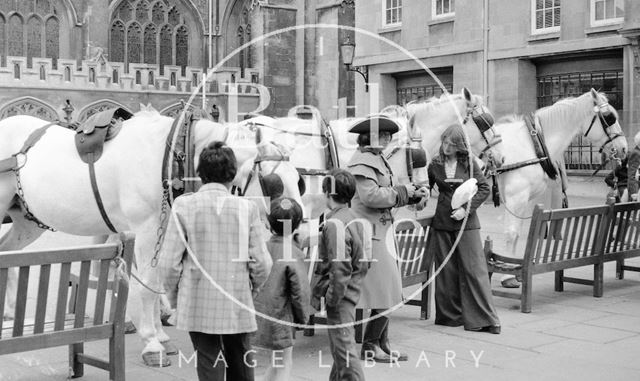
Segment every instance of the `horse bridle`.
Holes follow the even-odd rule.
[[[498,144],[502,142],[501,137],[497,134],[493,128],[494,122],[492,115],[484,111],[480,105],[475,105],[467,109],[467,113],[463,122],[463,124],[467,124],[471,120],[475,123],[486,145],[481,151],[478,156],[481,160],[486,152]],[[490,130],[493,136],[491,140],[484,134]]]
[[[276,166],[272,170],[269,174],[273,174],[277,169],[281,162],[289,161],[289,157],[281,152],[279,147],[275,143],[271,142],[277,148],[280,153],[279,155],[258,155],[254,160],[253,166],[248,176],[246,181],[245,186],[238,190],[240,195],[244,195],[250,184],[252,180],[254,175],[257,175],[258,180],[260,185],[263,196],[268,196],[266,188],[263,179],[261,162],[270,161],[277,162]]]
[[[599,149],[599,153],[602,153],[606,145],[610,143],[617,138],[624,138],[624,134],[616,133],[611,134],[609,130],[613,125],[617,123],[617,119],[616,114],[609,110],[608,109],[610,106],[608,102],[605,102],[598,105],[594,106],[594,110],[595,114],[587,130],[583,136],[587,138],[597,118],[600,122],[602,128],[604,132],[607,137],[607,139],[602,145]],[[601,111],[606,108],[608,108],[606,112]],[[612,153],[616,154],[615,149],[613,149]]]

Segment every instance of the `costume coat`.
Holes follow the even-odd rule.
[[[359,148],[353,156],[348,166],[348,170],[356,177],[356,193],[351,203],[351,207],[358,218],[363,218],[371,224],[372,230],[372,261],[371,266],[362,284],[362,292],[358,307],[369,309],[387,309],[402,302],[402,286],[400,272],[397,257],[397,250],[391,208],[407,205],[408,198],[405,186],[393,186],[391,168],[382,155],[378,152]]]

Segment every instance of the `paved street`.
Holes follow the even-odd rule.
[[[604,297],[595,299],[589,286],[567,284],[563,293],[553,292],[553,273],[534,277],[534,310],[529,314],[520,314],[518,301],[495,298],[503,329],[501,335],[467,332],[462,329],[435,326],[432,319],[419,321],[419,307],[407,306],[392,314],[391,339],[398,348],[409,353],[411,361],[395,366],[377,364],[364,370],[368,380],[603,380],[640,380],[640,273],[627,273],[625,280],[615,280],[615,264],[605,265]],[[63,380],[68,376],[66,348],[61,347],[0,357],[0,380]],[[172,356],[172,367],[160,369],[145,368],[140,359],[141,342],[137,335],[127,335],[127,380],[196,380],[194,365],[186,362],[193,352],[186,333],[169,328],[168,332],[185,355],[181,365],[178,356]],[[327,380],[331,362],[326,332],[319,329],[314,337],[298,336],[294,352],[293,380]],[[569,193],[571,206],[602,204],[607,193],[600,177],[595,179],[572,178]],[[489,235],[499,244],[503,240],[501,210],[487,204],[479,210],[483,227],[483,237]],[[87,243],[88,239],[48,233],[33,247],[66,246],[77,243]],[[106,341],[87,344],[84,352],[104,356],[108,353]],[[108,373],[86,366],[84,380],[108,380]],[[257,359],[256,374],[262,375],[269,358],[262,352]],[[566,272],[568,276],[587,277],[592,275],[591,267]]]

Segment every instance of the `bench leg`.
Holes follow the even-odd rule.
[[[563,292],[564,290],[564,270],[560,270],[555,272],[555,291],[558,292]]]
[[[594,297],[602,297],[603,295],[603,281],[604,265],[605,264],[602,263],[594,265],[594,276],[593,293]]]
[[[521,301],[521,312],[526,313],[530,313],[532,305],[532,275],[529,271],[523,274],[522,288]]]
[[[124,322],[117,319],[114,323],[114,334],[109,341],[109,352],[110,380],[115,381],[125,381],[125,349],[124,326]]]
[[[616,277],[621,280],[624,279],[624,259],[619,259],[621,260],[616,261]]]
[[[358,323],[354,325],[355,331],[355,339],[356,343],[361,344],[363,341],[363,325],[362,323]],[[357,308],[356,311],[356,318],[355,316],[356,321],[362,321],[364,313],[364,309]]]
[[[425,285],[423,282],[423,289],[421,295],[421,315],[420,319],[425,320],[429,319],[431,314],[431,284]]]
[[[78,378],[84,376],[84,364],[78,360],[76,355],[84,353],[84,346],[83,342],[78,344],[73,344],[69,345],[69,366],[71,370],[72,374],[71,378]]]
[[[314,336],[315,332],[315,330],[313,327],[311,328],[305,328],[303,331],[303,335],[306,336],[310,336],[308,337]],[[309,318],[308,323],[309,327],[314,325],[314,315],[310,315]]]

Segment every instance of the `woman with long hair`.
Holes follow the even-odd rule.
[[[436,313],[435,324],[450,326],[463,326],[467,330],[500,333],[500,323],[493,302],[488,272],[480,235],[480,225],[476,211],[489,195],[489,185],[475,161],[471,158],[463,129],[458,125],[452,125],[443,133],[440,153],[429,166],[428,171],[430,188],[437,184],[439,194],[435,214],[432,221],[428,249],[434,253],[436,268],[441,265],[452,248],[457,236],[461,234],[461,238],[450,258],[436,279],[435,297],[436,301]],[[466,204],[454,209],[451,204],[452,197],[457,187],[471,178],[475,178],[477,182],[477,193],[471,198],[468,210]],[[461,232],[463,220],[469,213],[465,229]]]

